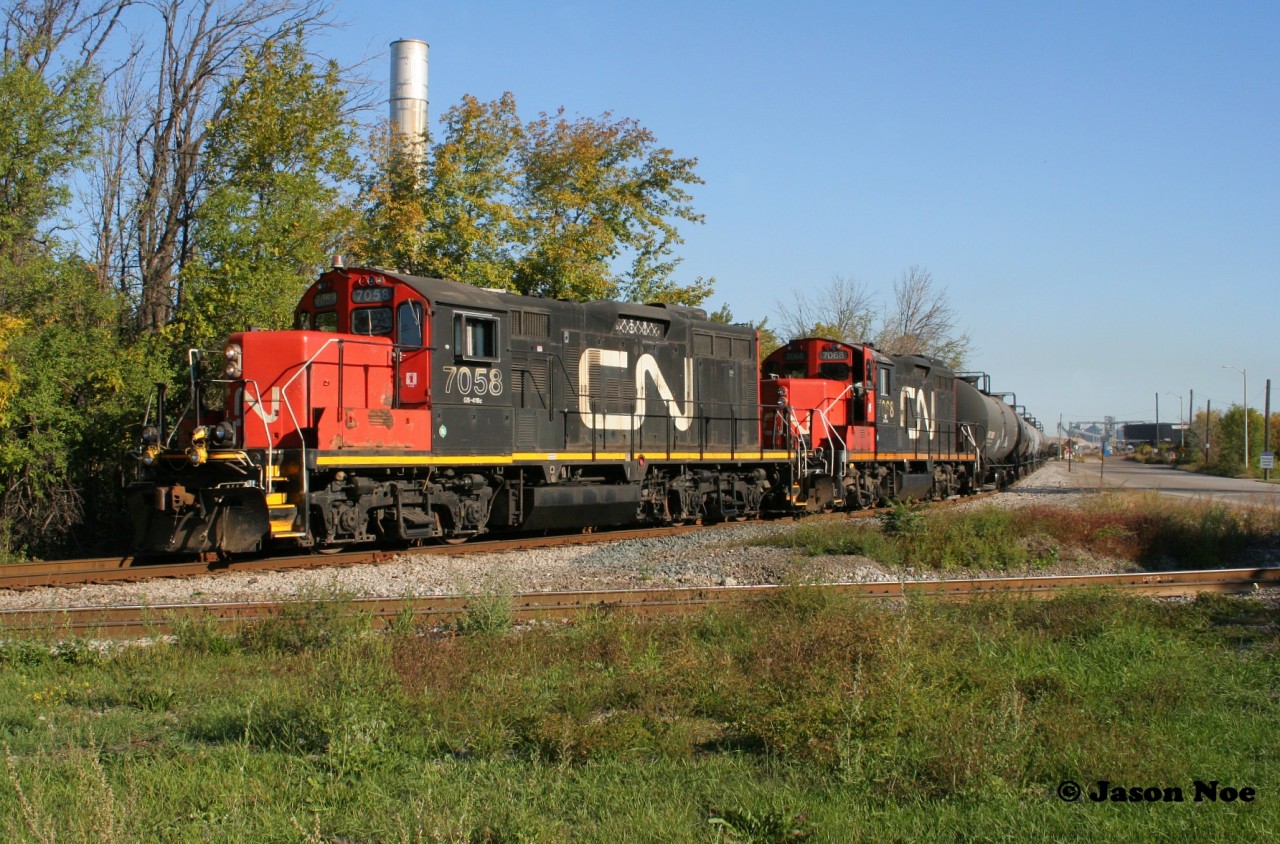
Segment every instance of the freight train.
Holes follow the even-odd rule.
[[[280,545],[332,551],[357,542],[461,542],[481,534],[729,520],[862,507],[886,500],[953,496],[1012,481],[1047,456],[1043,434],[978,375],[957,374],[932,358],[883,355],[872,347],[811,338],[793,341],[759,362],[756,329],[712,322],[700,308],[601,301],[580,303],[517,295],[379,269],[333,266],[306,291],[296,308],[293,330],[236,332],[219,351],[191,350],[187,397],[180,413],[160,384],[144,418],[127,498],[140,552],[234,555]]]

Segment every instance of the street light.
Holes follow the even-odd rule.
[[[1185,427],[1183,427],[1183,406],[1182,402],[1183,398],[1182,394],[1177,394],[1167,391],[1165,395],[1170,395],[1178,397],[1180,402],[1179,425],[1181,433],[1180,442],[1180,447],[1185,450]]]
[[[1247,379],[1247,370],[1229,365],[1222,365],[1222,368],[1226,368],[1234,370],[1241,373],[1243,377],[1243,400],[1244,422],[1244,462],[1246,473],[1249,468],[1249,459],[1248,450],[1249,446],[1248,431]]]

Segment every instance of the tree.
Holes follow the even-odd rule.
[[[164,357],[144,343],[127,343],[117,328],[128,303],[116,294],[100,290],[91,269],[82,262],[50,251],[18,272],[31,294],[19,317],[6,317],[0,330],[0,416],[0,558],[24,551],[38,553],[61,549],[74,542],[74,529],[86,524],[99,528],[96,536],[120,536],[118,520],[123,511],[117,476],[119,459],[131,430],[136,437],[139,408],[152,383],[162,376]]]
[[[513,96],[509,94],[487,104],[467,95],[443,116],[441,138],[426,159],[418,158],[422,146],[382,128],[372,139],[374,167],[366,176],[364,209],[356,250],[366,262],[394,267],[419,275],[448,278],[477,286],[513,290],[517,256],[526,236],[514,202],[520,176],[514,164],[524,137]]]
[[[522,196],[530,248],[517,267],[516,286],[523,293],[587,300],[618,297],[636,301],[664,301],[698,305],[712,290],[701,278],[680,288],[670,278],[680,260],[672,257],[673,246],[683,242],[673,220],[704,221],[690,206],[691,196],[682,186],[703,183],[695,173],[696,159],[676,157],[670,149],[656,147],[654,134],[631,119],[612,121],[611,114],[568,121],[562,108],[553,118],[544,113],[526,127],[526,143],[521,146]],[[630,257],[630,270],[615,274],[613,262]]]
[[[956,334],[956,315],[944,291],[935,287],[931,273],[922,267],[912,265],[893,283],[894,306],[884,317],[876,342],[877,347],[888,354],[906,354],[931,356],[942,360],[952,367],[960,367],[970,344],[969,334]]]
[[[780,333],[789,340],[807,336],[826,338],[851,343],[867,343],[871,337],[876,348],[887,354],[909,354],[935,357],[956,368],[961,366],[970,343],[968,334],[956,334],[956,315],[943,290],[935,288],[931,274],[923,267],[911,266],[893,284],[894,299],[891,309],[879,311],[876,296],[864,282],[838,275],[825,287],[811,294],[797,292],[790,303],[779,301]]]
[[[10,298],[20,286],[15,284],[12,269],[42,256],[47,248],[39,228],[64,204],[69,194],[64,181],[89,151],[90,131],[96,118],[93,87],[85,74],[79,73],[55,86],[34,70],[6,55],[0,62],[0,255],[9,265],[10,272],[0,273],[0,307],[11,307]]]
[[[204,199],[195,215],[196,256],[182,271],[184,297],[178,315],[188,342],[206,347],[226,334],[246,327],[289,328],[295,303],[348,228],[353,214],[342,201],[342,187],[355,170],[351,150],[355,139],[351,121],[343,116],[346,98],[337,65],[331,62],[320,72],[307,61],[301,30],[267,43],[257,54],[245,50],[243,74],[224,87],[218,119],[210,125],[204,151]]]
[[[1251,408],[1248,412],[1248,426],[1250,466],[1244,466],[1244,408],[1240,405],[1232,405],[1214,425],[1209,468],[1213,473],[1234,476],[1252,471],[1257,464],[1263,441],[1263,418],[1261,413]]]
[[[423,162],[416,161],[411,144],[398,143],[388,132],[375,137],[374,167],[367,177],[358,252],[362,260],[412,272],[528,294],[583,300],[619,297],[639,301],[699,303],[711,292],[712,280],[677,284],[673,277],[680,260],[672,254],[681,241],[676,221],[700,222],[684,186],[702,183],[693,170],[697,160],[677,157],[668,149],[657,147],[653,134],[632,120],[613,121],[610,115],[569,121],[562,112],[522,124],[510,93],[487,104],[469,96],[444,115],[440,136]]]
[[[136,180],[124,202],[129,220],[132,258],[129,274],[130,294],[137,297],[138,326],[153,333],[168,324],[181,297],[180,272],[196,251],[191,229],[201,197],[201,153],[207,128],[218,120],[223,102],[218,96],[223,85],[237,74],[242,56],[255,53],[280,36],[297,31],[307,33],[322,25],[328,10],[321,0],[160,0],[150,7],[160,15],[161,33],[157,43],[155,75],[135,77],[136,82],[147,86],[135,119],[118,125],[131,141],[126,146]]]
[[[802,291],[796,293],[790,303],[779,302],[777,306],[779,317],[779,333],[788,340],[811,336],[853,343],[863,343],[870,337],[876,318],[875,297],[865,282],[836,274],[828,284],[811,295]]]

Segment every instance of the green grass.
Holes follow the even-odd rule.
[[[1241,554],[1252,548],[1275,543],[1280,533],[1280,514],[1268,511],[1242,511],[1211,503],[1176,503],[1150,495],[1105,495],[1080,508],[1041,506],[1010,510],[988,507],[961,511],[943,510],[922,511],[901,504],[883,514],[877,522],[862,520],[827,520],[802,523],[791,531],[755,540],[755,544],[797,549],[808,555],[861,555],[889,565],[908,565],[940,570],[973,569],[1015,570],[1032,569],[1083,556],[1129,561],[1153,567],[1228,566],[1238,563]]]
[[[899,607],[849,601],[797,586],[767,602],[713,611],[689,621],[639,621],[604,614],[513,633],[488,620],[450,635],[371,634],[324,603],[267,627],[229,636],[193,624],[175,642],[102,654],[80,642],[55,648],[22,640],[0,644],[0,741],[7,755],[0,781],[0,839],[7,841],[595,841],[1239,840],[1272,834],[1280,821],[1280,753],[1273,736],[1280,709],[1277,610],[1252,601],[1212,599],[1172,606],[1084,593],[1048,602],[1005,600],[958,604],[915,600]],[[1061,802],[1053,795],[1060,780],[1189,787],[1195,777],[1259,789],[1256,803],[1137,806]]]

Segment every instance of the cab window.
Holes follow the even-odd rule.
[[[775,360],[772,360],[765,363],[762,370],[763,377],[768,378],[804,378],[807,374],[804,364],[782,364]]]
[[[353,310],[351,314],[351,333],[354,334],[370,336],[391,334],[393,326],[392,313],[390,307],[378,307],[376,308],[361,308]]]
[[[459,357],[470,360],[495,361],[499,359],[498,329],[499,323],[497,319],[491,316],[458,312],[455,316],[455,349]]]
[[[819,377],[826,379],[842,381],[849,380],[851,372],[850,366],[846,363],[842,362],[829,362],[820,364],[819,369]]]
[[[409,301],[399,304],[397,311],[397,341],[401,347],[417,349],[423,345],[423,309],[420,302]]]
[[[313,328],[318,331],[333,332],[338,332],[338,317],[336,311],[326,311],[315,313],[313,321]]]

